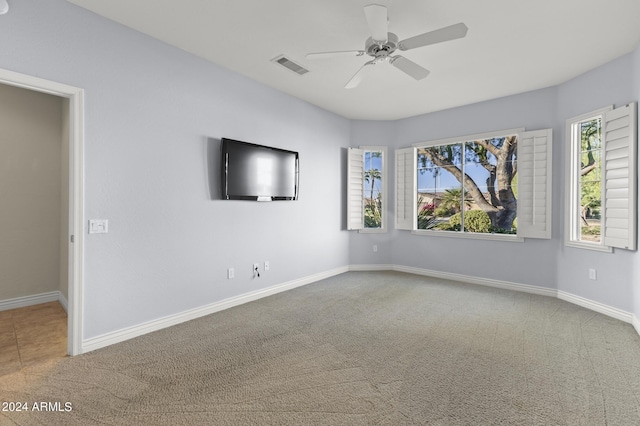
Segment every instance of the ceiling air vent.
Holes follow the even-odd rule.
[[[289,70],[294,72],[299,75],[303,75],[310,71],[306,69],[283,55],[281,55],[271,60],[274,62],[281,65]]]

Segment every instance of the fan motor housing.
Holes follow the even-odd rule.
[[[375,58],[384,58],[388,56],[394,52],[398,47],[398,37],[393,33],[387,33],[387,40],[383,43],[374,40],[370,36],[366,41],[365,46],[365,50],[366,54]]]

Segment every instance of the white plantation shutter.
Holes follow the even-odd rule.
[[[518,197],[517,232],[519,237],[551,239],[551,231],[552,147],[552,129],[544,129],[536,131],[524,132],[519,135],[517,155]]]
[[[606,112],[603,117],[603,134],[605,142],[604,163],[604,218],[605,222],[604,237],[604,244],[613,247],[636,250],[637,198],[636,194],[637,176],[636,121],[636,103],[631,104]]]
[[[395,174],[396,172],[396,182],[395,225],[396,229],[413,230],[416,226],[416,205],[415,201],[416,191],[415,187],[416,181],[417,166],[416,159],[416,148],[406,148],[404,149],[399,149],[395,151],[396,161]]]
[[[364,150],[357,148],[348,148],[347,171],[347,230],[359,230],[364,228],[364,200],[363,196],[364,186]]]

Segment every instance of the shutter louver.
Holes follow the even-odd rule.
[[[519,135],[517,156],[518,178],[518,208],[517,219],[518,223],[517,232],[519,237],[547,239],[551,239],[551,230],[552,150],[551,146],[552,140],[552,128],[535,131],[525,132]]]
[[[396,192],[395,196],[396,200],[395,207],[395,228],[405,230],[414,230],[416,223],[416,205],[414,199],[416,194],[415,187],[417,166],[416,159],[416,148],[406,148],[404,149],[399,149],[395,151],[396,161]]]
[[[364,150],[356,148],[348,148],[347,171],[347,230],[359,230],[364,228],[364,200],[363,196],[364,186]]]
[[[603,134],[605,142],[604,163],[604,222],[604,242],[605,246],[634,250],[636,249],[636,224],[637,220],[636,195],[637,178],[636,117],[636,103],[631,104],[609,111],[603,115]]]

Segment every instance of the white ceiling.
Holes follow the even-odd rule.
[[[546,87],[558,84],[633,50],[640,41],[640,0],[178,0],[67,0],[73,3],[277,89],[348,118],[382,120],[402,118]],[[470,30],[465,38],[403,52],[404,56],[430,70],[432,74],[417,82],[387,63],[373,67],[367,78],[355,89],[345,89],[344,85],[369,57],[345,57],[309,60],[304,57],[309,52],[362,49],[369,32],[362,7],[372,3],[388,6],[389,30],[402,39],[463,21]],[[270,61],[281,53],[311,71],[300,76]]]

